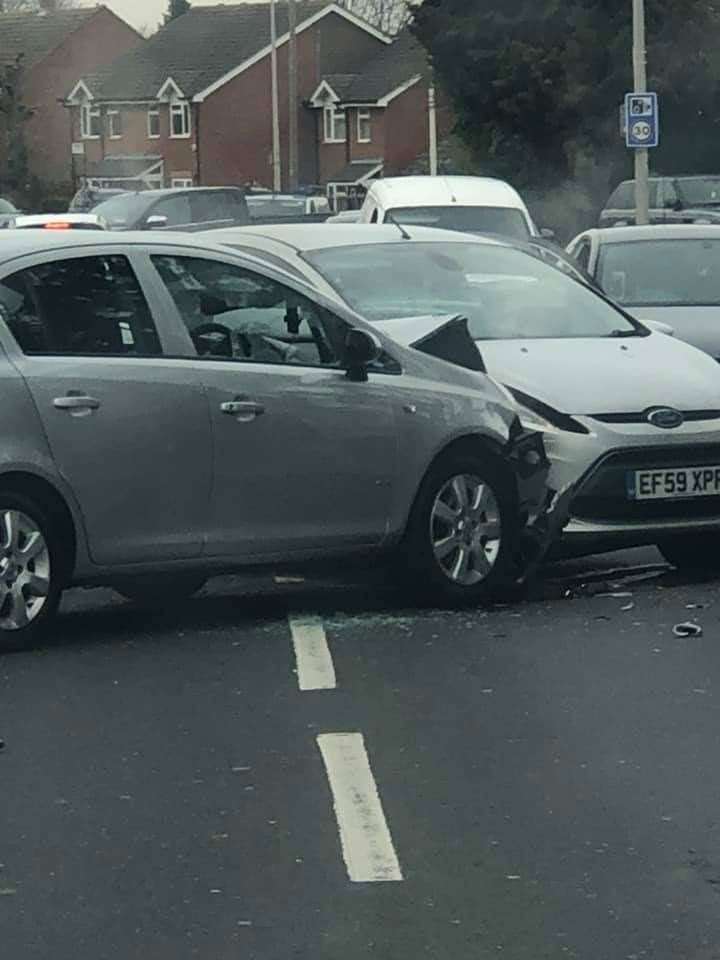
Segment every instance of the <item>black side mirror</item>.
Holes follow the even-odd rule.
[[[364,382],[368,380],[367,367],[379,357],[382,351],[382,345],[378,338],[368,331],[358,328],[351,328],[345,338],[344,363],[348,379],[355,382]]]

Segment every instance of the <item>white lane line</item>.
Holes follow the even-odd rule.
[[[319,617],[307,616],[289,616],[288,620],[295,653],[299,688],[303,691],[331,689],[336,688],[336,676],[322,621]]]
[[[327,773],[333,797],[333,804],[338,825],[343,855],[350,881],[357,882],[403,881],[402,872],[395,852],[365,748],[362,733],[332,733],[319,735],[317,739]]]

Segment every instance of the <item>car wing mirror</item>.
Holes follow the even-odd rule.
[[[540,236],[545,239],[550,240],[555,240],[556,234],[554,230],[550,228],[541,228],[540,232]]]
[[[167,216],[157,214],[153,214],[148,216],[145,222],[146,229],[160,229],[167,226],[168,220]]]
[[[344,347],[344,366],[346,370],[348,379],[355,382],[365,382],[368,378],[367,367],[380,357],[382,350],[382,345],[379,339],[371,332],[358,328],[351,328],[346,335]]]

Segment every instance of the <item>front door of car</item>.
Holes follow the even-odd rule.
[[[209,414],[202,384],[189,375],[186,362],[164,357],[153,315],[128,257],[113,254],[68,256],[30,265],[0,279],[0,312],[15,340],[9,349],[34,398],[59,472],[72,489],[80,507],[93,560],[102,565],[196,557],[202,552],[211,480],[211,447]]]
[[[396,426],[392,399],[394,378],[390,359],[364,382],[351,382],[338,362],[348,325],[321,306],[265,274],[219,259],[162,255],[152,259],[186,325],[201,361],[200,368],[210,404],[214,441],[214,484],[208,550],[218,555],[237,554],[258,558],[291,552],[355,545],[372,546],[380,543],[387,533],[396,467]]]

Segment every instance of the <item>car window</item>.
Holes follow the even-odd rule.
[[[591,289],[522,250],[500,244],[432,241],[403,242],[350,245],[307,252],[304,256],[355,311],[374,322],[410,317],[462,315],[468,319],[468,327],[474,339],[502,339],[634,336],[643,331]]]
[[[0,197],[0,214],[11,214],[17,212],[15,207],[8,201]]]
[[[597,274],[598,281],[606,294],[624,306],[681,306],[720,305],[720,241],[709,237],[628,242],[606,244],[601,248]]]
[[[320,366],[338,366],[348,325],[302,295],[270,278],[238,266],[210,259],[161,255],[152,259],[190,334],[199,356],[231,358],[242,361]]]
[[[92,211],[102,217],[112,227],[126,227],[135,223],[138,218],[142,216],[148,204],[148,199],[140,193],[128,193],[114,196],[99,203],[91,203]]]
[[[228,192],[217,190],[215,191],[198,191],[189,198],[191,203],[192,211],[192,222],[208,222],[235,219],[234,207],[231,203]]]
[[[579,265],[586,271],[588,271],[591,251],[591,245],[590,241],[586,239],[581,242],[575,254],[575,259]]]
[[[433,227],[464,232],[498,234],[524,240],[531,236],[526,219],[521,210],[509,207],[471,206],[454,205],[442,206],[395,208],[386,213],[385,222],[395,221],[409,227],[413,225]]]
[[[300,279],[305,279],[304,274],[288,261],[265,250],[248,245],[239,244],[234,242],[226,242],[226,245],[238,251],[258,258],[267,262],[276,268],[284,270],[292,274]]]
[[[188,194],[180,193],[179,194],[167,197],[160,200],[149,209],[147,216],[161,216],[166,218],[168,227],[183,225],[188,224],[193,222],[193,216],[191,210],[190,199]]]
[[[38,265],[14,273],[0,281],[0,314],[25,354],[117,355],[150,356],[162,353],[156,328],[147,303],[129,262],[123,255],[72,258]]]

